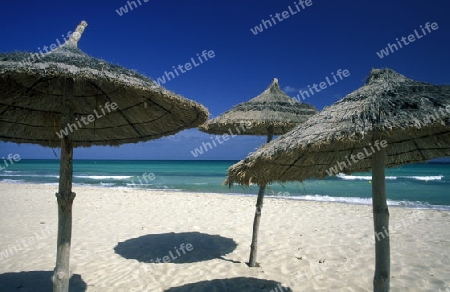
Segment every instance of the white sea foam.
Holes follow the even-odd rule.
[[[372,176],[359,176],[347,175],[340,173],[339,174],[335,176],[345,180],[372,180]],[[394,180],[398,178],[395,176],[386,176],[385,179],[388,180]]]
[[[406,176],[405,178],[413,179],[418,180],[424,181],[437,180],[441,180],[445,177],[442,175],[438,176]]]
[[[133,176],[117,176],[109,175],[111,176],[103,175],[76,175],[73,177],[81,178],[85,178],[97,180],[107,179],[122,180],[133,178]]]
[[[3,179],[1,180],[0,181],[0,182],[7,183],[26,183],[22,180],[7,179]]]
[[[424,181],[438,180],[442,180],[444,178],[443,174],[438,176],[386,176],[385,179],[388,180],[406,179],[410,179]],[[344,180],[372,180],[372,176],[363,176],[347,175],[340,173],[335,176]]]
[[[103,186],[113,186],[116,184],[114,183],[106,183],[100,182],[100,185]]]
[[[9,177],[50,177],[59,178],[59,175],[49,175],[51,174],[46,175],[30,174],[0,174],[0,176]]]
[[[371,205],[372,203],[372,198],[352,197],[335,197],[324,195],[305,195],[303,196],[266,196],[268,197],[284,199],[304,200],[309,201],[334,202],[350,204]],[[450,210],[450,206],[440,205],[432,205],[426,202],[416,201],[403,201],[387,200],[388,205],[391,206],[406,207],[410,208],[423,209]]]

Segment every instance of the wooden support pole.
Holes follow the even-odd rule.
[[[373,281],[374,291],[379,292],[388,292],[390,284],[390,245],[389,222],[389,212],[387,204],[387,200],[385,184],[385,163],[386,151],[384,147],[380,147],[380,150],[377,149],[372,155],[372,200],[374,225],[375,247],[375,272]],[[375,141],[381,141],[381,137],[378,132],[374,132],[372,141],[372,145],[375,145]]]
[[[259,189],[257,200],[255,213],[253,227],[251,248],[249,260],[249,267],[255,267],[258,265],[257,264],[256,260],[257,256],[258,234],[261,215],[263,204],[264,194],[266,186],[267,185],[261,185]],[[268,143],[272,140],[273,136],[273,127],[270,127],[268,133],[267,143]]]
[[[71,242],[72,224],[72,206],[75,195],[72,191],[73,159],[73,144],[71,139],[72,134],[69,130],[67,134],[61,140],[60,174],[58,194],[56,194],[58,206],[58,226],[57,249],[57,255],[53,278],[53,292],[69,292],[69,283],[71,275],[69,266]],[[64,98],[63,105],[64,111],[61,122],[62,128],[66,127],[68,123],[73,123],[73,114],[71,105],[74,94],[74,81],[69,78],[64,81]]]

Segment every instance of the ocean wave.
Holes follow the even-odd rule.
[[[113,186],[116,184],[114,183],[106,183],[100,182],[100,185],[103,186]]]
[[[337,177],[346,180],[372,180],[372,176],[360,176],[346,175],[344,174],[340,173],[335,176]],[[398,178],[399,177],[393,176],[386,176],[385,179],[388,180],[394,180]]]
[[[439,175],[437,176],[386,176],[385,179],[388,180],[407,179],[424,181],[441,180],[445,177],[443,175]],[[372,176],[365,176],[347,175],[340,173],[335,176],[337,177],[344,180],[368,180],[368,181],[372,180]]]
[[[161,186],[148,184],[145,186],[154,186],[152,187],[144,187],[144,185],[138,184],[137,184],[133,186],[133,184],[128,184],[127,182],[126,186],[116,186],[111,188],[120,189],[136,189],[141,190],[160,191],[174,191],[181,192],[186,190],[174,188],[167,186]]]
[[[0,176],[7,177],[48,177],[59,178],[59,175],[52,175],[48,174],[44,175],[34,174],[27,174],[23,173],[25,174],[0,174]]]
[[[127,186],[137,186],[135,187],[142,186],[158,186],[154,184],[135,183],[126,183]]]
[[[76,175],[73,177],[80,178],[84,178],[96,180],[109,179],[119,180],[123,180],[133,178],[133,176],[125,176],[103,175]]]
[[[441,180],[445,177],[442,175],[438,175],[440,176],[407,176],[404,178],[419,180],[424,181],[437,180]]]
[[[287,199],[302,200],[309,201],[332,202],[351,204],[368,205],[372,205],[372,198],[352,197],[335,197],[324,195],[306,195],[302,196],[267,196],[274,198]],[[409,208],[422,209],[448,210],[450,210],[450,206],[444,205],[433,205],[426,202],[418,201],[403,201],[387,200],[387,204],[390,206],[405,207]]]
[[[131,183],[127,183],[125,184],[127,188],[143,189],[162,190],[180,190],[182,189],[177,189],[170,186],[164,185],[153,184],[135,183],[136,184]]]
[[[0,180],[0,182],[5,183],[25,183],[25,181],[23,180],[5,179],[1,179],[3,180]]]
[[[352,197],[336,197],[324,195],[305,195],[301,196],[290,196],[289,199],[302,200],[312,201],[333,202],[347,203],[354,204],[359,204],[368,205],[372,204],[372,199],[370,198]],[[279,198],[287,198],[287,196],[274,196],[272,197]]]

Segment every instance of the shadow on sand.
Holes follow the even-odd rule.
[[[54,271],[25,271],[21,272],[15,272],[0,274],[0,291],[9,292],[13,291],[18,292],[47,292],[53,290],[53,285],[51,279]],[[81,275],[75,274],[71,276],[70,282],[69,291],[74,292],[82,292],[86,291],[87,287],[86,283],[82,280]]]
[[[159,258],[161,264],[165,256],[166,262],[175,263],[188,263],[199,262],[218,258],[233,251],[238,246],[234,240],[217,235],[212,235],[196,232],[186,232],[182,233],[174,233],[152,234],[139,237],[120,242],[114,248],[115,252],[125,258],[132,259],[147,263],[154,262]]]
[[[238,278],[217,279],[209,281],[205,281],[183,285],[184,286],[174,287],[166,290],[163,292],[201,292],[205,291],[224,292],[232,291],[253,292],[263,292],[261,291],[270,292],[293,292],[290,288],[282,286],[279,282],[268,280],[254,278],[240,277],[236,277]]]

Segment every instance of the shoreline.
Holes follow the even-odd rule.
[[[253,194],[227,192],[219,193],[219,192],[195,190],[171,189],[151,189],[135,187],[98,185],[78,184],[73,184],[73,188],[97,188],[101,190],[105,189],[128,190],[136,190],[150,192],[167,192],[186,193],[205,194],[205,193],[217,195],[253,197],[257,198],[257,193]],[[338,197],[316,194],[304,195],[312,198],[304,198],[304,196],[275,196],[273,195],[265,194],[264,198],[285,200],[315,202],[334,203],[348,205],[372,206],[371,202],[366,202],[346,201],[342,199],[356,199],[371,200],[371,198],[351,197]],[[450,211],[450,205],[433,205],[426,202],[418,201],[406,201],[412,203],[421,203],[418,205],[402,205],[402,201],[397,201],[388,199],[388,208],[399,208],[419,210],[431,210]],[[59,183],[42,183],[24,182],[20,183],[14,182],[0,182],[0,184],[19,185],[54,186],[56,192]],[[317,199],[311,197],[322,197]],[[329,198],[329,200],[325,200],[324,198]]]

